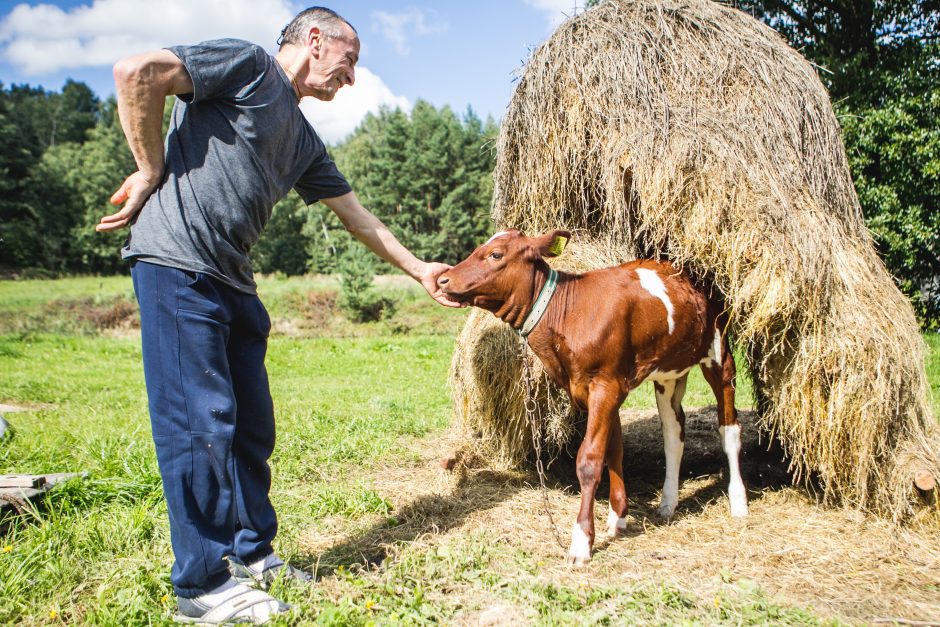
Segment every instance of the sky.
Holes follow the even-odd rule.
[[[335,144],[351,133],[366,114],[384,105],[409,110],[419,98],[439,107],[448,106],[461,115],[470,108],[482,118],[501,118],[509,102],[516,74],[536,46],[546,39],[560,22],[584,5],[583,0],[354,0],[314,0],[313,4],[328,6],[344,16],[359,32],[362,47],[354,86],[342,88],[330,104],[306,98],[300,107],[325,141]],[[84,82],[102,99],[114,93],[111,66],[123,56],[172,45],[195,43],[213,38],[236,37],[260,44],[273,54],[278,33],[295,14],[310,4],[281,0],[0,0],[0,84],[36,84],[57,92],[68,78]]]

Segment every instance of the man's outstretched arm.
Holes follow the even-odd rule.
[[[421,261],[402,245],[386,226],[373,214],[361,205],[354,192],[350,192],[342,196],[326,199],[321,201],[337,215],[349,232],[362,242],[375,254],[402,270],[421,284],[436,301],[448,307],[462,307],[462,304],[447,298],[437,285],[437,278],[451,267],[445,264]]]
[[[193,92],[193,84],[188,72],[178,57],[168,50],[159,50],[121,59],[113,67],[119,116],[128,144],[135,159],[138,170],[129,176],[111,198],[112,205],[125,204],[117,213],[103,217],[96,227],[96,231],[107,231],[127,226],[159,183],[163,175],[164,161],[162,125],[165,96]]]

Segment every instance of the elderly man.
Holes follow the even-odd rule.
[[[435,299],[447,306],[459,306],[442,295],[435,281],[449,266],[417,260],[359,201],[297,106],[303,96],[331,100],[340,88],[354,83],[360,44],[355,29],[334,11],[317,6],[301,12],[283,30],[276,58],[251,43],[227,39],[171,48],[122,59],[114,68],[120,120],[138,168],[111,198],[122,209],[100,220],[99,232],[133,224],[122,256],[129,260],[141,314],[143,357],[153,435],[168,508],[175,561],[171,577],[179,601],[178,621],[213,624],[248,620],[262,623],[289,608],[264,592],[244,585],[268,582],[275,576],[309,580],[311,575],[286,565],[272,550],[278,522],[269,499],[270,473],[267,462],[274,445],[274,415],[264,362],[270,320],[256,293],[248,252],[259,237],[275,203],[294,188],[308,204],[322,200],[367,247],[420,282]],[[161,126],[164,98],[178,95],[164,151]]]

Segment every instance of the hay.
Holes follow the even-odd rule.
[[[715,282],[731,309],[733,336],[746,353],[760,401],[761,424],[777,436],[791,459],[796,478],[819,486],[822,501],[870,511],[898,520],[911,514],[916,500],[912,471],[922,468],[940,478],[934,420],[928,404],[923,344],[911,305],[897,289],[873,249],[849,173],[840,130],[827,95],[812,66],[767,27],[740,11],[704,0],[650,2],[608,0],[562,24],[528,61],[502,124],[499,138],[493,213],[496,224],[536,233],[551,228],[570,228],[587,248],[609,251],[591,267],[605,266],[611,257],[664,256]],[[501,422],[514,413],[511,397],[495,397],[482,403],[464,393],[456,415],[507,441],[525,440]],[[455,362],[454,379],[472,380],[471,361]],[[461,342],[466,346],[480,317],[472,318]],[[513,360],[477,364],[486,371]]]
[[[506,469],[520,467],[532,451],[531,434],[523,404],[524,392],[521,382],[522,368],[518,354],[520,343],[518,336],[509,326],[483,310],[474,310],[457,340],[451,371],[454,410],[461,419],[460,425],[475,436],[474,453],[481,455],[494,467]],[[545,426],[543,439],[549,455],[553,455],[572,438],[576,421],[569,398],[551,380],[541,363],[526,347],[530,360],[541,421]]]
[[[656,409],[623,411],[626,483],[632,506],[626,537],[598,541],[591,566],[573,570],[564,564],[565,551],[555,544],[536,475],[475,468],[462,473],[447,473],[438,464],[440,454],[459,443],[448,436],[424,439],[409,446],[409,456],[389,458],[361,471],[352,484],[369,486],[393,505],[394,524],[389,526],[387,513],[315,521],[297,537],[300,552],[323,577],[316,587],[337,602],[351,591],[346,576],[329,576],[339,565],[386,563],[371,579],[382,587],[397,563],[422,562],[444,545],[452,555],[470,555],[481,536],[501,550],[498,558],[457,573],[445,567],[436,571],[446,584],[450,602],[461,610],[448,623],[478,625],[473,616],[493,601],[492,574],[525,588],[539,582],[578,589],[586,585],[628,590],[668,583],[701,604],[734,597],[739,585],[757,583],[764,602],[811,608],[805,624],[814,624],[814,615],[824,624],[872,624],[880,617],[902,617],[936,624],[940,611],[940,538],[934,522],[940,510],[902,529],[856,511],[820,507],[802,491],[776,482],[788,473],[775,456],[766,454],[752,427],[753,412],[742,411],[742,473],[751,490],[750,514],[745,520],[728,517],[724,453],[717,433],[715,410],[699,411],[689,406],[687,445],[677,515],[666,525],[655,516],[665,463]],[[549,470],[549,502],[555,522],[565,533],[580,504],[574,476],[557,477],[561,464]],[[599,488],[595,524],[602,529],[606,519],[606,486]],[[498,600],[532,605],[530,597],[499,589]],[[753,623],[732,613],[722,623]],[[581,609],[588,623],[596,604]],[[692,613],[691,622],[709,622]]]

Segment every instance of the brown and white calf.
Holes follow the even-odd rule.
[[[590,560],[594,537],[593,511],[595,492],[606,460],[610,481],[610,507],[607,523],[610,536],[625,529],[628,502],[622,474],[623,442],[618,411],[629,392],[645,381],[653,381],[664,435],[666,474],[658,515],[669,518],[677,507],[679,468],[684,446],[684,415],[681,405],[689,370],[699,364],[717,399],[719,430],[730,468],[729,498],[732,516],[745,516],[748,511],[745,489],[739,472],[740,430],[734,405],[735,366],[725,331],[727,320],[722,301],[696,286],[686,274],[669,263],[643,260],[581,274],[554,273],[558,283],[540,318],[536,318],[545,301],[542,288],[551,284],[552,271],[543,258],[557,255],[570,233],[557,230],[532,239],[515,230],[500,232],[439,278],[438,285],[449,297],[490,311],[516,329],[528,331],[527,342],[560,387],[566,390],[575,404],[588,411],[587,433],[578,453],[576,470],[581,489],[581,506],[573,529],[568,561],[580,565]]]

